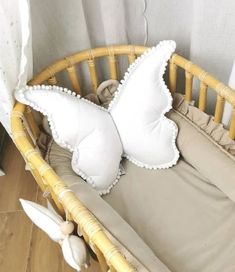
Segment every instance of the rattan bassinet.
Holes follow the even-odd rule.
[[[78,224],[87,243],[92,242],[94,250],[100,264],[102,271],[134,271],[133,267],[107,237],[98,221],[92,214],[78,199],[73,192],[69,191],[64,183],[49,165],[45,162],[37,148],[36,143],[40,132],[40,128],[37,124],[29,107],[17,102],[12,113],[12,130],[14,142],[24,158],[42,191],[49,191],[56,206],[62,214],[66,213],[69,218]],[[84,62],[88,64],[93,90],[96,91],[98,84],[95,62],[96,58],[107,58],[110,70],[110,79],[117,79],[118,75],[117,58],[121,55],[127,55],[129,63],[132,63],[138,55],[142,54],[147,48],[142,46],[125,45],[117,46],[97,48],[80,52],[58,61],[45,69],[33,78],[29,83],[31,85],[42,84],[46,82],[51,85],[57,84],[57,74],[63,72],[67,73],[71,82],[74,91],[80,94],[80,88],[79,79],[77,75],[76,67],[79,63]],[[207,99],[207,89],[209,88],[215,91],[217,96],[214,117],[215,122],[220,123],[222,118],[223,110],[225,101],[227,101],[233,106],[232,121],[229,130],[229,135],[231,139],[235,139],[235,92],[193,63],[178,55],[174,54],[171,58],[169,66],[169,87],[172,93],[176,92],[177,72],[177,68],[183,69],[185,73],[185,101],[192,101],[192,93],[193,77],[196,77],[200,82],[199,99],[198,108],[202,111],[206,111]],[[60,194],[63,194],[63,198],[59,199]]]

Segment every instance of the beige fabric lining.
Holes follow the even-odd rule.
[[[197,129],[200,128],[201,132],[205,132],[207,136],[208,134],[212,140],[225,150],[232,155],[229,157],[235,160],[235,157],[231,157],[235,156],[235,141],[230,138],[228,134],[228,130],[225,129],[221,123],[215,123],[213,119],[214,119],[213,116],[208,115],[208,114],[201,111],[197,108],[192,105],[188,102],[184,100],[184,96],[178,93],[177,92],[174,96],[173,108],[178,112],[188,118],[194,124]]]
[[[196,170],[193,166],[181,159],[176,166],[166,170],[149,170],[138,167],[126,160],[122,161],[127,175],[122,176],[120,181],[104,199],[109,203],[111,207],[99,197],[98,193],[73,172],[70,164],[71,156],[70,152],[64,150],[53,142],[48,155],[51,165],[57,173],[76,194],[79,198],[98,219],[117,241],[126,247],[134,259],[128,257],[134,265],[138,267],[137,259],[150,271],[158,271],[159,262],[158,258],[169,267],[171,271],[205,271],[210,272],[231,271],[235,268],[234,257],[235,238],[234,234],[235,220],[235,204]],[[161,263],[162,271],[169,271]],[[154,256],[148,246],[154,251]]]
[[[174,109],[167,116],[177,123],[179,130],[177,144],[182,157],[176,166],[166,170],[147,170],[136,166],[126,160],[123,163],[126,175],[122,176],[119,183],[112,189],[111,193],[105,196],[103,201],[94,190],[72,171],[71,164],[71,154],[58,146],[52,141],[48,147],[47,159],[52,167],[57,173],[75,192],[79,198],[98,219],[104,227],[109,232],[110,238],[122,251],[126,249],[125,253],[134,265],[138,267],[138,271],[170,271],[180,272],[185,271],[229,272],[235,270],[235,238],[234,234],[235,220],[235,167],[234,160],[235,142],[228,137],[228,132],[221,125],[214,122],[212,117],[185,102],[182,95],[177,94],[174,98]],[[112,100],[112,94],[108,93],[108,100]],[[101,101],[96,96],[93,101]],[[163,263],[167,265],[167,269]]]
[[[104,227],[104,228],[108,230],[112,237],[110,237],[114,244],[118,243],[118,246],[123,253],[127,253],[128,259],[135,267],[138,267],[138,271],[144,272],[147,271],[155,272],[157,267],[159,272],[169,272],[166,266],[156,257],[152,251],[138,235],[120,216],[109,204],[104,201],[94,189],[73,172],[71,165],[71,153],[68,151],[60,147],[53,141],[51,141],[46,157],[46,159],[51,166],[69,188],[73,190],[82,203],[95,215]]]
[[[128,161],[123,162],[126,174],[113,189],[110,194],[103,197],[113,208],[116,211],[130,224],[145,242],[153,251],[167,266],[170,270],[175,272],[190,271],[199,272],[203,271],[212,272],[229,272],[235,270],[235,238],[234,234],[235,222],[235,203],[230,200],[225,194],[212,184],[191,165],[185,161],[181,159],[176,166],[165,170],[152,171],[137,167]]]

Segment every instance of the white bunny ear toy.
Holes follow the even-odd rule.
[[[174,41],[162,41],[155,47],[148,50],[138,58],[129,68],[120,84],[113,100],[110,104],[108,110],[82,98],[66,88],[55,86],[28,86],[16,91],[15,95],[17,100],[41,112],[48,117],[53,137],[57,144],[73,152],[72,165],[73,170],[97,190],[101,194],[108,193],[120,177],[121,173],[119,167],[121,159],[125,157],[140,167],[151,169],[163,169],[168,168],[176,164],[180,154],[175,143],[178,131],[175,123],[164,116],[171,109],[172,98],[163,78],[167,63],[175,49],[176,45]]]
[[[65,260],[70,266],[78,271],[83,267],[87,268],[89,264],[89,257],[86,246],[83,240],[75,235],[70,235],[73,233],[74,227],[73,223],[68,221],[64,221],[61,216],[59,216],[53,209],[52,211],[40,205],[30,201],[20,199],[21,204],[27,216],[31,219],[33,223],[46,233],[52,240],[59,243],[62,249],[62,252]],[[51,205],[49,209],[52,209]]]

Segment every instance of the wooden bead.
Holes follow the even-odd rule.
[[[74,225],[73,223],[69,221],[66,221],[62,223],[60,227],[61,231],[64,235],[68,235],[72,233],[74,229]]]

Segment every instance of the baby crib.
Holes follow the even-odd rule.
[[[38,184],[43,192],[49,191],[54,204],[61,214],[65,214],[78,225],[86,242],[93,245],[92,248],[97,257],[102,271],[116,271],[120,272],[135,271],[134,267],[128,261],[120,252],[118,248],[112,243],[103,230],[99,222],[95,217],[67,187],[63,181],[43,158],[37,147],[37,142],[40,132],[40,127],[35,120],[30,107],[17,102],[11,116],[13,138],[15,143],[25,160]],[[53,85],[57,85],[57,74],[62,72],[67,73],[72,85],[74,91],[79,94],[81,90],[76,67],[80,62],[86,62],[88,66],[93,90],[95,92],[98,86],[98,78],[96,72],[96,64],[95,62],[97,58],[106,58],[108,62],[110,71],[110,79],[118,79],[118,56],[123,55],[127,56],[129,64],[133,63],[137,56],[143,53],[148,47],[129,45],[119,45],[121,46],[102,47],[83,51],[67,57],[54,63],[35,76],[29,83],[29,85],[48,84]],[[213,89],[217,96],[214,117],[214,122],[221,123],[225,100],[233,106],[232,119],[229,130],[229,137],[235,140],[235,92],[202,69],[196,65],[177,54],[173,54],[170,60],[169,67],[169,88],[172,93],[175,93],[177,89],[177,69],[180,68],[184,70],[185,76],[185,95],[184,99],[189,102],[192,100],[192,94],[193,78],[196,77],[200,82],[198,108],[202,111],[206,111],[207,101],[207,88]],[[63,193],[63,199],[58,198]]]

